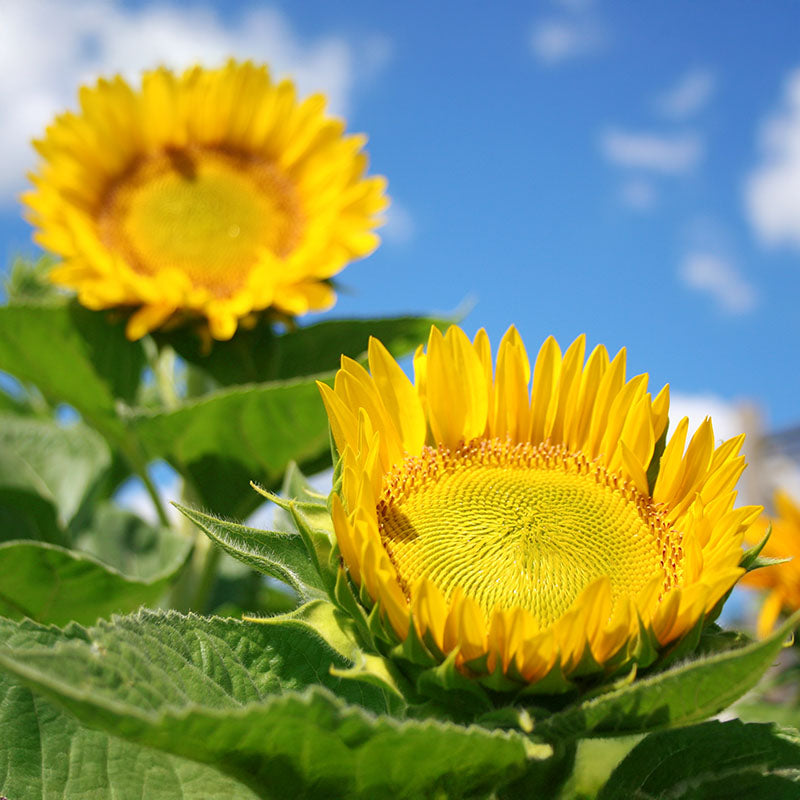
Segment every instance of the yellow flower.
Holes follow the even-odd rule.
[[[380,241],[372,229],[382,222],[377,215],[387,206],[384,178],[365,176],[364,136],[343,136],[344,123],[324,115],[325,98],[318,94],[298,103],[292,82],[272,83],[266,67],[232,61],[220,69],[193,68],[178,76],[164,68],[145,73],[138,91],[119,77],[80,90],[80,112],[60,115],[35,145],[43,160],[32,179],[36,188],[24,196],[39,244],[64,258],[51,275],[56,284],[77,290],[81,302],[94,310],[122,306],[139,309],[131,316],[126,333],[135,340],[175,315],[206,317],[212,337],[230,339],[243,317],[270,307],[292,316],[329,307],[336,301],[329,280],[351,260],[369,254]]]
[[[433,327],[426,351],[417,350],[414,385],[378,340],[370,340],[369,371],[344,357],[333,388],[319,384],[340,458],[340,491],[332,496],[332,514],[339,551],[364,603],[375,605],[398,641],[417,636],[440,661],[449,657],[464,674],[538,684],[542,692],[568,685],[568,678],[652,661],[662,651],[702,625],[742,574],[742,538],[761,508],[733,508],[736,483],[744,467],[741,435],[716,447],[711,421],[706,418],[685,449],[688,419],[681,421],[664,449],[652,488],[647,474],[668,423],[668,386],[654,398],[647,392],[647,374],[625,381],[625,349],[611,361],[604,347],[596,347],[584,365],[585,339],[582,335],[562,354],[554,338],[545,340],[532,371],[521,338],[512,326],[501,342],[494,371],[488,337],[481,329],[472,343],[455,325],[443,335]]]
[[[765,637],[770,633],[781,611],[792,611],[800,609],[800,509],[785,492],[779,491],[775,494],[774,502],[776,514],[772,519],[764,517],[748,532],[748,540],[754,544],[762,539],[770,524],[772,534],[761,552],[761,556],[780,559],[790,558],[791,560],[758,569],[748,573],[742,584],[769,591],[761,609],[758,621],[758,636]]]

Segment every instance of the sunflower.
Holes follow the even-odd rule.
[[[755,544],[762,539],[768,528],[772,529],[769,538],[761,551],[762,556],[775,559],[781,562],[748,573],[743,585],[769,591],[761,608],[758,620],[758,635],[764,637],[770,633],[781,611],[792,611],[800,609],[800,517],[800,509],[784,491],[777,491],[774,498],[775,516],[763,517],[748,533],[748,540]]]
[[[434,326],[426,347],[415,354],[413,384],[379,341],[369,341],[369,371],[344,356],[333,388],[320,384],[340,462],[341,481],[330,501],[339,552],[362,601],[376,611],[398,643],[414,636],[440,661],[452,660],[459,672],[497,684],[496,676],[545,691],[569,686],[571,678],[652,663],[659,654],[701,628],[744,571],[740,565],[744,532],[760,513],[759,507],[734,508],[734,487],[744,467],[741,434],[716,448],[711,421],[706,418],[686,446],[688,419],[683,419],[665,445],[669,398],[667,386],[654,397],[647,391],[647,374],[625,379],[626,350],[610,359],[604,346],[597,347],[585,361],[585,337],[579,337],[563,354],[552,336],[543,343],[532,372],[522,339],[513,327],[503,336],[494,370],[488,337],[482,329],[472,342],[454,325],[444,335]]]
[[[36,187],[23,197],[37,230],[36,241],[64,259],[52,273],[53,282],[78,291],[79,301],[90,308],[132,307],[126,334],[134,340],[171,319],[194,315],[206,319],[213,338],[230,339],[242,318],[270,307],[290,317],[332,306],[336,297],[329,280],[351,260],[369,254],[380,242],[372,229],[382,221],[377,215],[387,206],[384,178],[365,176],[364,136],[344,136],[344,123],[324,115],[325,98],[318,93],[299,103],[292,82],[273,83],[266,67],[232,61],[218,69],[192,68],[179,76],[164,68],[145,73],[138,91],[117,76],[80,91],[80,112],[59,115],[36,146],[42,160],[32,180]]]

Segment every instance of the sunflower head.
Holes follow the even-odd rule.
[[[758,620],[758,633],[762,638],[769,634],[782,611],[791,612],[800,609],[800,508],[786,492],[777,491],[774,498],[775,515],[763,516],[748,532],[748,540],[754,544],[761,541],[768,532],[769,537],[759,555],[775,561],[759,569],[748,572],[743,584],[767,591],[767,595],[761,608]]]
[[[240,319],[268,308],[293,316],[330,307],[336,300],[329,280],[351,260],[368,254],[379,244],[374,229],[386,204],[384,178],[363,176],[367,167],[363,136],[345,136],[343,122],[324,115],[325,97],[316,94],[299,103],[291,81],[272,82],[266,67],[232,61],[220,69],[193,68],[178,76],[164,68],[144,73],[140,89],[131,87],[120,76],[80,91],[80,112],[60,115],[35,144],[42,161],[32,178],[35,188],[24,196],[39,244],[64,259],[51,275],[56,284],[77,290],[80,301],[89,308],[131,307],[128,335],[134,339],[172,319],[195,316],[206,319],[213,338],[230,339]]]
[[[494,689],[555,692],[637,665],[644,666],[692,641],[744,571],[741,566],[743,534],[761,510],[755,507],[734,508],[735,485],[744,467],[741,435],[716,447],[711,421],[706,419],[687,444],[688,419],[683,419],[667,442],[668,387],[652,397],[644,374],[626,380],[624,349],[612,359],[601,345],[586,358],[583,335],[562,354],[553,337],[544,342],[532,369],[522,339],[512,327],[501,341],[494,367],[488,337],[481,330],[472,343],[457,326],[444,333],[432,328],[426,352],[420,347],[414,361],[414,384],[376,339],[369,343],[369,370],[344,357],[333,388],[320,384],[340,460],[331,509],[342,565],[377,631],[382,625],[385,643],[419,666],[443,664]]]

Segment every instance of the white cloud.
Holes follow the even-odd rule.
[[[130,8],[104,0],[0,0],[0,117],[4,121],[0,128],[0,205],[9,203],[15,193],[24,188],[24,172],[35,163],[29,139],[41,135],[53,114],[76,105],[78,85],[118,71],[134,81],[142,69],[164,64],[179,69],[196,62],[218,64],[232,56],[268,62],[275,76],[292,75],[302,96],[320,90],[327,94],[332,112],[345,113],[356,80],[369,80],[389,57],[390,45],[381,37],[367,37],[355,44],[337,36],[318,37],[309,42],[301,40],[281,13],[255,5],[238,15],[226,13],[225,19],[204,5]]]
[[[621,201],[627,206],[637,211],[644,212],[650,211],[655,205],[657,201],[657,192],[655,187],[652,182],[640,178],[630,180],[623,184],[621,188],[620,197]]]
[[[712,394],[695,394],[676,392],[670,392],[670,432],[674,431],[677,424],[683,417],[689,417],[689,438],[708,415],[711,417],[716,440],[721,442],[751,429],[747,405],[740,401],[733,402]]]
[[[740,273],[731,261],[713,253],[698,251],[689,254],[684,260],[680,268],[680,277],[690,288],[709,293],[718,305],[725,311],[735,314],[742,314],[752,311],[758,303],[757,291]]]
[[[731,401],[714,394],[693,394],[673,392],[670,399],[670,432],[674,430],[679,421],[685,416],[689,416],[689,438],[707,415],[711,417],[717,444],[745,432],[746,436],[742,451],[746,458],[747,466],[737,486],[738,494],[737,505],[753,504],[770,505],[776,489],[782,489],[800,501],[800,464],[780,451],[772,441],[773,435],[765,436],[764,420],[760,409],[750,401],[740,399]]]
[[[407,207],[392,199],[391,204],[386,213],[386,225],[378,231],[386,241],[396,244],[406,244],[412,240],[416,233],[416,226],[413,217]]]
[[[767,245],[787,245],[800,249],[800,68],[787,79],[782,109],[762,125],[760,136],[762,160],[746,181],[745,202],[750,221],[758,237]]]
[[[603,153],[608,160],[622,167],[644,169],[669,174],[681,173],[691,171],[702,158],[704,151],[703,144],[696,134],[666,135],[651,133],[634,133],[614,128],[604,131],[600,139],[600,146]]]
[[[674,119],[684,119],[697,113],[705,107],[712,97],[716,83],[715,76],[708,70],[698,69],[686,73],[677,84],[656,99],[656,109],[665,116]]]
[[[590,55],[600,50],[605,42],[605,36],[597,24],[582,18],[556,18],[538,21],[533,28],[530,42],[534,54],[539,61],[549,66],[553,66],[574,58]]]

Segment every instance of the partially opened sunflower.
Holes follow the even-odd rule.
[[[782,562],[748,573],[744,584],[754,588],[766,590],[767,594],[759,613],[758,624],[758,634],[762,637],[769,635],[782,611],[791,612],[800,609],[800,534],[800,508],[785,491],[777,491],[774,500],[775,514],[768,517],[764,515],[748,534],[748,540],[754,543],[760,541],[769,527],[770,536],[760,555]]]
[[[179,76],[164,68],[145,73],[139,90],[117,77],[80,90],[80,112],[59,116],[35,145],[43,159],[32,179],[36,188],[24,196],[39,244],[64,259],[51,275],[56,284],[76,290],[82,303],[91,308],[130,307],[127,335],[133,340],[177,317],[194,316],[207,319],[209,332],[217,339],[230,339],[242,318],[270,307],[291,316],[332,306],[336,297],[329,280],[351,260],[372,252],[379,240],[373,231],[386,204],[384,178],[364,176],[367,165],[363,136],[344,136],[344,123],[324,115],[325,98],[318,93],[299,103],[292,82],[273,83],[265,66],[232,62],[219,69],[192,68]]]
[[[734,508],[735,486],[744,466],[741,435],[716,446],[711,421],[706,419],[686,446],[688,419],[681,420],[664,448],[669,406],[668,386],[652,397],[647,388],[648,375],[625,378],[625,349],[610,359],[604,346],[596,347],[585,361],[585,338],[581,336],[562,354],[553,337],[544,342],[532,371],[519,333],[512,327],[501,341],[494,370],[488,337],[480,330],[472,343],[457,326],[443,334],[433,327],[426,350],[415,354],[413,384],[379,341],[369,342],[369,370],[344,357],[333,388],[320,384],[340,460],[341,482],[331,501],[335,534],[344,565],[363,603],[372,607],[397,643],[412,637],[438,662],[447,661],[461,673],[498,687],[528,684],[528,691],[560,691],[579,677],[648,664],[703,625],[744,571],[741,566],[743,533],[760,513],[759,507]]]

